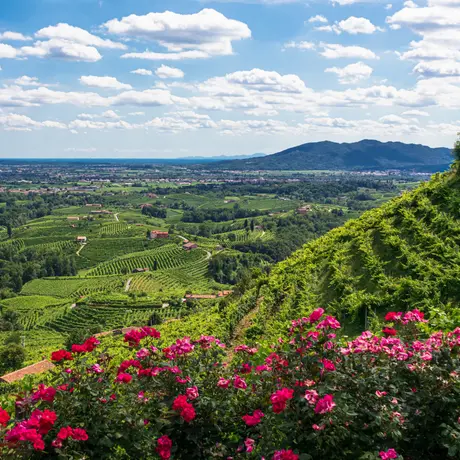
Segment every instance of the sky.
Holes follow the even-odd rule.
[[[326,140],[349,142],[365,138],[451,147],[460,128],[460,0],[146,0],[16,0],[0,2],[0,158],[158,158],[273,153],[298,144]]]

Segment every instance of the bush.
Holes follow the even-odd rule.
[[[387,315],[387,326],[377,335],[367,331],[350,343],[336,336],[340,329],[338,321],[318,308],[308,317],[292,322],[289,341],[279,340],[276,345],[256,347],[244,345],[236,347],[231,365],[223,364],[224,346],[215,337],[203,336],[195,342],[186,337],[165,348],[154,328],[144,328],[126,333],[122,356],[112,356],[93,338],[72,347],[72,353],[60,349],[51,356],[58,367],[49,382],[52,386],[42,385],[31,391],[25,390],[16,403],[20,410],[14,420],[9,420],[11,413],[0,409],[0,422],[5,428],[0,434],[0,453],[10,458],[88,458],[209,459],[218,458],[279,460],[434,459],[458,458],[460,452],[459,365],[460,327],[447,334],[440,332],[422,338],[418,325],[424,322],[423,314],[416,310],[404,314],[394,313]]]
[[[20,368],[22,366],[25,359],[25,353],[24,348],[20,345],[13,343],[11,343],[1,349],[0,350],[0,369],[3,373],[11,370]]]

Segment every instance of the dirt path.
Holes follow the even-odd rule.
[[[226,362],[230,362],[233,358],[234,354],[234,347],[244,342],[244,333],[252,324],[252,322],[259,310],[261,302],[263,301],[263,297],[261,297],[257,300],[256,307],[243,317],[240,321],[236,326],[229,344],[228,345],[227,353]]]
[[[133,278],[132,277],[128,279],[125,287],[125,292],[128,292],[130,288],[131,283]]]
[[[76,254],[79,258],[80,257],[80,253],[84,247],[85,247],[87,243],[83,243],[76,252]]]
[[[117,222],[119,222],[118,213],[114,214],[114,217]]]

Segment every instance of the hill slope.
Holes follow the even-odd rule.
[[[303,144],[275,154],[257,158],[218,162],[206,166],[210,168],[256,170],[260,169],[271,170],[360,170],[371,169],[375,170],[390,169],[415,169],[419,171],[430,171],[434,172],[445,170],[452,160],[449,148],[431,148],[426,146],[414,144],[406,144],[399,142],[390,142],[384,143],[373,140],[364,140],[359,142],[349,143],[320,142]]]
[[[404,311],[415,307],[426,312],[443,327],[454,327],[460,323],[460,179],[449,173],[435,175],[432,179],[415,190],[389,202],[380,208],[369,211],[356,220],[350,221],[345,225],[310,243],[274,268],[262,290],[263,301],[260,305],[252,327],[247,331],[248,337],[261,335],[276,336],[290,319],[304,316],[314,308],[322,307],[349,323],[353,322],[355,331],[364,328],[364,312],[367,308],[381,317],[388,310]]]

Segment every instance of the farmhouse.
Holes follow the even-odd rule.
[[[141,273],[150,271],[150,269],[148,268],[136,268],[134,269],[133,269],[132,273]]]
[[[76,242],[79,243],[86,243],[87,241],[87,237],[85,236],[77,236],[76,238]]]
[[[218,296],[219,297],[225,297],[233,293],[233,290],[222,290],[224,291],[219,291]]]
[[[153,207],[153,205],[149,203],[144,203],[146,204],[141,204],[140,208],[142,209],[147,208]]]
[[[98,208],[102,207],[102,204],[86,204],[86,207],[98,207]]]
[[[158,195],[154,193],[147,193],[147,195],[146,196],[150,198],[154,198],[154,199],[158,198]]]
[[[68,219],[66,220],[71,221],[78,221],[81,219],[77,216],[70,216],[66,218]]]
[[[150,236],[149,237],[150,239],[154,239],[169,238],[169,232],[159,231],[154,230],[150,232]]]
[[[302,215],[308,214],[307,213],[312,211],[312,209],[311,205],[307,205],[302,207],[301,207],[297,209],[297,212]]]
[[[190,242],[188,243],[183,244],[183,249],[187,251],[192,251],[190,250],[194,249],[198,248],[198,245],[195,243]]]

